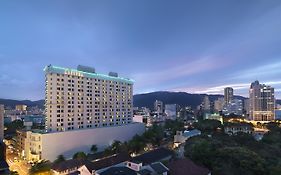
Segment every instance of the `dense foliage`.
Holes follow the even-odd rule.
[[[266,133],[261,141],[256,141],[251,134],[239,133],[237,135],[231,136],[225,134],[219,131],[213,132],[212,137],[207,137],[209,136],[203,134],[202,136],[192,138],[187,141],[185,147],[185,156],[190,158],[197,163],[205,166],[212,170],[212,174],[227,175],[238,175],[242,174],[249,175],[262,175],[266,174],[273,175],[281,175],[281,128],[275,123],[269,123],[267,127],[271,130],[267,134]]]
[[[87,155],[83,152],[78,152],[73,155],[73,159],[86,159],[87,157]]]
[[[5,135],[12,136],[16,134],[16,130],[19,130],[24,128],[24,124],[22,120],[15,120],[10,123],[5,124],[5,127],[7,127],[7,130],[5,130]]]
[[[50,172],[51,167],[51,163],[48,161],[43,160],[43,161],[35,163],[35,165],[31,167],[30,171],[29,169],[29,174],[32,175],[34,175],[42,173],[49,174]]]
[[[58,155],[57,158],[53,163],[53,164],[57,164],[65,161],[66,160],[64,156],[62,155]]]

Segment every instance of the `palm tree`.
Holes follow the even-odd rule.
[[[114,153],[118,153],[119,152],[122,145],[122,142],[118,141],[119,140],[114,140],[112,144],[111,145],[111,149]]]
[[[58,155],[57,158],[53,163],[56,164],[60,163],[65,161],[65,157],[62,155]]]
[[[92,145],[91,150],[92,153],[96,153],[98,150],[97,146],[96,145]]]
[[[87,156],[86,155],[84,152],[78,152],[73,155],[73,159],[86,159]]]

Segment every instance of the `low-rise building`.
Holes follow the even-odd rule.
[[[252,124],[248,123],[225,123],[224,128],[224,132],[227,134],[231,135],[235,135],[240,132],[251,134],[253,134],[254,131],[253,126]]]
[[[85,164],[86,164],[87,161],[82,159],[71,159],[69,160],[68,160],[55,164],[51,167],[51,170],[54,175],[68,175],[68,174],[76,172],[78,169],[79,168]]]
[[[115,139],[123,142],[129,140],[137,134],[142,135],[145,130],[144,124],[140,123],[131,123],[126,125],[120,126],[105,127],[99,128],[78,130],[62,132],[50,133],[46,133],[38,130],[28,131],[24,134],[23,133],[24,141],[20,144],[25,146],[19,151],[25,156],[27,160],[32,161],[36,161],[44,159],[47,160],[54,161],[58,155],[63,155],[67,158],[71,158],[75,152],[82,151],[88,153],[90,152],[90,148],[93,144],[97,145],[99,150],[102,150],[112,143]]]
[[[213,120],[217,120],[221,122],[223,125],[223,116],[219,115],[221,114],[216,113],[212,114],[208,113],[205,113],[204,118],[204,120],[208,120],[206,119]]]
[[[196,136],[201,135],[201,131],[196,129],[192,129],[194,130],[184,131],[177,131],[175,136],[174,137],[174,147],[178,147],[181,144],[187,142],[185,141],[192,137]]]
[[[132,158],[132,161],[136,162],[140,162],[144,165],[152,164],[152,163],[164,161],[169,160],[173,157],[174,154],[171,150],[164,148],[161,147],[161,148],[156,149],[143,154]]]

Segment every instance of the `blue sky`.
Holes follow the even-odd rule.
[[[135,80],[134,93],[141,93],[161,90],[182,91],[193,93],[222,93],[224,86],[233,86],[236,94],[247,96],[250,83],[257,79],[263,83],[267,83],[276,88],[276,97],[281,98],[281,1],[275,0],[214,0],[210,1],[200,0],[165,1],[161,0],[112,1],[108,0],[33,0],[19,1],[1,0],[0,5],[0,98],[25,99],[35,100],[44,98],[44,66],[50,64],[74,68],[79,64],[95,67],[98,73],[106,73],[110,71],[118,72],[122,76],[131,78]]]

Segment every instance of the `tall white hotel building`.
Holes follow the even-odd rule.
[[[91,68],[83,66],[78,66],[77,70],[58,67],[50,65],[44,69],[46,74],[46,97],[45,101],[46,117],[46,132],[57,132],[83,129],[122,125],[128,124],[132,122],[132,118],[133,81],[129,79],[118,77],[118,74],[112,72],[106,75],[96,73],[94,68]]]
[[[112,72],[107,75],[96,73],[94,68],[82,66],[78,66],[77,70],[49,65],[45,67],[46,79],[46,95],[45,99],[46,121],[46,127],[44,131],[25,131],[19,132],[22,148],[20,151],[22,157],[28,160],[36,161],[44,159],[52,161],[59,155],[63,155],[67,158],[72,157],[74,153],[80,151],[89,152],[92,145],[95,144],[100,151],[110,145],[114,140],[127,141],[137,134],[140,135],[145,132],[145,124],[132,122],[133,112],[132,114],[133,96],[133,81],[129,79],[119,77],[117,73]]]

